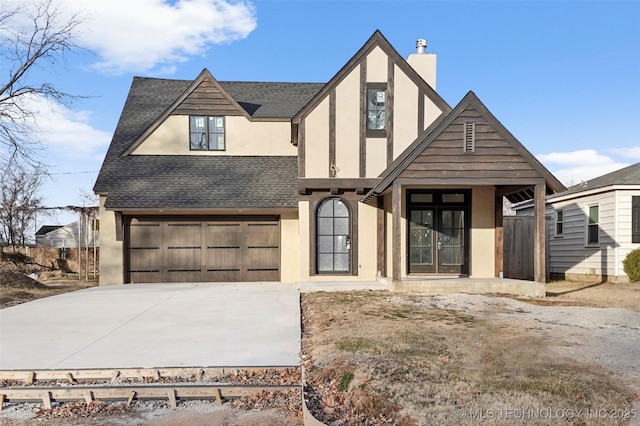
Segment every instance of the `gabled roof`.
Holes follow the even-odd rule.
[[[554,196],[547,197],[551,200],[556,198],[563,197],[570,195],[579,195],[579,193],[616,186],[640,186],[640,163],[634,164],[618,170],[592,179],[570,187],[565,191],[552,195]]]
[[[297,195],[297,157],[245,157],[240,159],[227,156],[141,156],[125,155],[140,137],[174,106],[194,86],[194,81],[134,77],[132,84],[113,137],[94,187],[94,192],[108,194],[107,207],[116,209],[124,206],[132,208],[158,204],[168,208],[172,200],[140,199],[137,203],[128,186],[133,182],[151,192],[156,191],[157,195],[174,193],[176,182],[190,183],[192,187],[208,184],[207,191],[200,187],[203,193],[211,190],[215,183],[204,175],[217,175],[216,170],[225,170],[227,178],[219,180],[229,185],[228,190],[239,190],[243,198],[237,197],[236,204],[245,208],[262,208],[269,199],[279,197],[283,200],[276,202],[270,207],[293,206],[292,198]],[[251,117],[289,119],[325,84],[309,83],[231,82],[219,82],[220,87]],[[251,190],[238,189],[240,167],[247,167],[252,173],[247,185],[255,184]],[[184,207],[190,207],[183,203],[191,196],[185,192],[177,203]],[[200,182],[192,182],[195,174],[205,179]],[[217,199],[207,207],[219,206],[221,200]],[[139,181],[146,176],[150,177],[144,186]],[[201,202],[192,197],[195,207],[201,206]],[[182,190],[189,192],[184,186]]]
[[[446,102],[400,55],[382,34],[379,30],[376,30],[368,40],[358,51],[318,93],[293,117],[292,122],[299,123],[303,117],[316,107],[338,84],[352,72],[354,68],[360,64],[374,48],[378,47],[384,51],[393,61],[416,85],[422,89],[432,102],[443,112],[448,112],[452,109]]]
[[[282,118],[288,119],[298,111],[304,101],[306,101],[324,85],[316,83],[294,83],[218,82],[209,71],[205,68],[195,80],[154,120],[122,154],[127,155],[131,153],[173,113],[205,83],[212,87],[214,93],[209,89],[207,95],[221,97],[218,103],[222,103],[227,111],[224,115],[241,115],[248,119],[269,118],[273,119]]]
[[[50,232],[63,227],[62,225],[43,225],[37,230],[35,234],[36,236],[40,236],[45,235]]]
[[[428,128],[399,156],[380,175],[380,182],[365,195],[362,201],[369,201],[387,189],[393,182],[429,145],[433,143],[439,135],[471,105],[500,135],[520,155],[545,179],[548,192],[553,193],[565,190],[564,185],[556,178],[501,124],[471,90],[449,114],[444,114]]]

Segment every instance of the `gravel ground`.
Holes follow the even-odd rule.
[[[435,297],[428,303],[442,309],[452,309],[469,313],[490,319],[496,319],[515,323],[541,336],[559,355],[568,356],[583,362],[599,364],[616,377],[629,383],[640,391],[640,313],[622,308],[598,308],[574,306],[541,306],[508,298],[458,294]]]

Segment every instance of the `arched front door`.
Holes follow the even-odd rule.
[[[351,273],[351,226],[350,213],[348,207],[341,199],[334,197],[323,200],[318,206],[316,213],[316,263],[317,273]]]

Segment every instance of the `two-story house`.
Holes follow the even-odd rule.
[[[378,30],[328,83],[276,83],[219,81],[206,69],[193,81],[135,77],[94,190],[101,198],[101,284],[140,282],[280,281],[287,282],[383,281],[396,286],[406,282],[428,285],[427,278],[440,277],[500,278],[503,259],[501,226],[503,196],[515,201],[533,198],[538,214],[536,240],[536,282],[544,281],[544,196],[566,188],[534,158],[470,91],[454,109],[436,93],[436,58],[419,39],[418,51],[404,60]]]

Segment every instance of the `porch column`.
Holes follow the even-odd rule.
[[[504,262],[503,257],[504,248],[503,247],[504,243],[503,222],[504,222],[503,215],[503,195],[497,196],[495,198],[495,273],[495,277],[503,278],[503,266]]]
[[[402,257],[401,255],[402,251],[401,242],[401,216],[402,218],[401,185],[394,181],[392,189],[392,216],[393,222],[392,227],[393,237],[392,252],[393,266],[392,277],[394,281],[401,279],[401,261]]]
[[[545,257],[546,240],[545,217],[545,207],[546,185],[544,181],[535,185],[534,200],[535,224],[534,251],[534,280],[539,283],[546,283],[546,266]]]
[[[382,196],[378,196],[377,201],[377,249],[377,272],[379,272],[382,277],[387,277],[386,268],[386,260],[385,256],[386,250],[385,220],[386,214],[384,210],[384,199]]]

